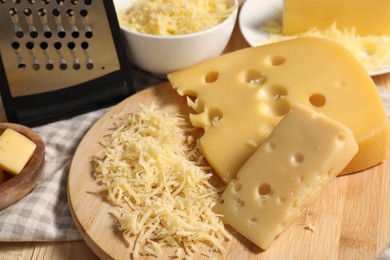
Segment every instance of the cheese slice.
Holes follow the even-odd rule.
[[[375,165],[386,159],[389,147],[389,123],[384,106],[374,83],[365,70],[347,50],[335,42],[324,39],[307,37],[289,40],[232,52],[176,72],[169,74],[168,79],[180,95],[189,95],[188,103],[196,112],[189,117],[193,125],[205,128],[205,132],[201,139],[202,151],[210,164],[226,183],[235,178],[237,172],[255,150],[268,136],[272,130],[289,111],[294,104],[300,103],[326,115],[344,124],[353,131],[361,150],[341,174],[359,171]]]
[[[31,158],[34,152],[36,147],[35,143],[23,135],[13,129],[7,128],[0,137],[0,168],[14,175],[19,174]]]
[[[339,29],[355,29],[357,34],[362,35],[390,35],[390,1],[386,0],[319,0],[315,1],[299,0],[284,0],[283,13],[283,33],[287,35],[293,35],[307,31],[312,28],[323,29],[327,28],[336,22]]]
[[[350,129],[339,123],[304,106],[296,105],[286,117],[276,126],[271,134],[248,160],[238,173],[237,178],[229,183],[215,209],[217,213],[222,214],[224,222],[230,225],[247,238],[263,249],[268,249],[278,235],[286,229],[301,213],[304,208],[317,197],[325,185],[335,178],[340,171],[349,163],[358,150],[358,146]]]

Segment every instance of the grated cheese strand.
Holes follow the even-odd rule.
[[[377,36],[375,35],[361,36],[357,34],[355,29],[353,28],[349,30],[341,30],[337,28],[337,24],[333,23],[329,28],[322,30],[318,30],[317,28],[313,28],[305,32],[292,36],[287,36],[282,34],[282,22],[278,19],[272,19],[267,21],[267,25],[259,29],[269,33],[268,39],[262,41],[258,41],[259,45],[300,37],[318,37],[336,41],[350,51],[355,57],[364,67],[369,72],[374,72],[388,67],[390,63],[390,35]]]
[[[200,0],[196,1],[188,0],[136,0],[130,8],[118,14],[120,24],[131,30],[136,32],[163,36],[167,36],[188,34],[205,30],[213,27],[225,20],[237,7],[232,0]]]
[[[229,238],[219,215],[215,214],[211,209],[217,202],[223,189],[212,186],[209,182],[211,176],[210,169],[204,160],[200,148],[199,142],[191,135],[196,129],[189,127],[184,117],[180,115],[171,115],[158,110],[157,106],[153,104],[149,106],[140,105],[140,111],[119,119],[116,127],[104,142],[104,149],[92,159],[96,165],[94,176],[102,186],[99,192],[105,192],[108,200],[113,204],[118,206],[117,211],[110,213],[118,221],[118,227],[126,244],[133,247],[132,257],[136,258],[141,255],[161,255],[163,246],[181,246],[187,254],[193,254],[198,242],[203,242],[221,254],[225,252],[223,241]]]

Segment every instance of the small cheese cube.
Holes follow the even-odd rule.
[[[0,168],[14,175],[19,174],[31,158],[35,150],[36,144],[26,137],[13,129],[7,128],[0,137]]]
[[[292,35],[307,31],[312,28],[324,29],[336,23],[339,29],[350,29],[355,28],[357,34],[364,35],[381,35],[385,34],[390,35],[390,1],[386,0],[318,0],[314,1],[306,0],[284,0],[283,15],[283,34]]]
[[[324,186],[336,177],[350,161],[358,151],[358,145],[350,129],[338,122],[331,119],[304,106],[296,104],[291,110],[274,129],[270,135],[259,147],[239,171],[236,179],[230,182],[214,210],[223,215],[224,222],[230,225],[247,238],[263,249],[268,249],[278,235],[286,229],[301,213],[303,209],[315,199]]]

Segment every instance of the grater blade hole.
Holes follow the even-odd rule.
[[[68,48],[71,50],[73,50],[76,46],[74,42],[69,42],[68,44]]]
[[[52,15],[56,17],[60,16],[60,10],[56,8],[52,10]]]
[[[32,42],[27,42],[26,44],[26,48],[30,50],[32,50],[34,47],[34,43]]]
[[[74,38],[78,38],[80,34],[79,33],[78,31],[75,31],[71,33],[72,37]]]
[[[63,5],[65,1],[63,0],[58,0],[56,1],[58,5]]]
[[[88,42],[82,42],[81,45],[81,47],[85,50],[89,48],[89,46]]]
[[[46,50],[48,47],[48,43],[46,42],[42,42],[40,43],[40,47],[42,50]]]
[[[94,64],[92,62],[88,62],[86,65],[86,67],[88,70],[92,70],[94,68]]]
[[[41,17],[43,17],[47,15],[47,13],[46,9],[41,8],[39,9],[38,10],[38,15]]]
[[[46,69],[50,71],[54,69],[54,65],[52,63],[48,63],[47,65],[46,63]]]
[[[75,70],[79,70],[81,67],[80,63],[75,63],[74,62],[73,67]]]
[[[88,38],[92,38],[93,36],[93,32],[92,31],[89,31],[85,32],[85,37]]]
[[[65,31],[62,31],[58,32],[58,37],[61,38],[65,38],[66,36],[66,35]]]
[[[91,5],[92,4],[92,0],[84,0],[84,4],[87,5]]]
[[[52,32],[48,31],[45,31],[44,34],[45,38],[51,38],[52,36]]]
[[[23,13],[27,16],[31,16],[32,14],[32,13],[31,9],[27,8],[23,10]]]
[[[74,15],[75,14],[73,9],[68,9],[66,12],[67,16],[69,17],[73,17]]]
[[[78,0],[72,0],[70,1],[72,5],[77,5],[78,4]]]
[[[42,0],[42,3],[46,5],[50,4],[50,0]]]
[[[23,31],[17,31],[16,30],[15,35],[17,38],[22,38],[24,35]]]
[[[66,70],[67,68],[67,64],[65,63],[61,63],[60,66],[61,71],[62,70]]]
[[[55,49],[60,50],[62,47],[62,43],[60,42],[55,42],[54,45]]]
[[[29,3],[33,5],[34,4],[37,2],[34,0],[28,0]]]
[[[18,13],[16,8],[10,8],[8,12],[10,16],[14,16],[18,14],[16,13]]]
[[[37,38],[38,36],[38,32],[36,31],[31,31],[30,33],[30,37],[33,38]]]
[[[87,17],[88,13],[89,12],[85,9],[83,9],[80,11],[80,15],[83,17]]]
[[[20,4],[21,2],[21,0],[13,0],[13,3],[16,4]]]
[[[12,42],[11,45],[12,48],[16,50],[20,48],[20,43],[18,42]]]
[[[32,69],[35,71],[41,70],[40,69],[40,65],[36,63],[32,65]]]
[[[26,64],[22,63],[19,63],[18,65],[18,69],[22,71],[26,69]]]

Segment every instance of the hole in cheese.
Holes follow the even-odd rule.
[[[243,207],[245,205],[245,201],[239,198],[237,198],[236,200],[235,198],[235,203],[237,207]]]
[[[337,89],[339,89],[347,87],[347,83],[344,81],[337,81],[334,83],[334,87]]]
[[[326,101],[326,97],[322,94],[317,93],[312,95],[309,98],[309,100],[312,105],[316,107],[321,107],[325,105]]]
[[[274,142],[270,141],[266,143],[265,146],[265,150],[267,151],[271,151],[275,150],[276,146],[276,144]]]
[[[256,69],[253,69],[246,71],[245,80],[246,82],[251,84],[252,85],[260,85],[264,84],[267,80],[266,76],[260,71]]]
[[[252,215],[249,219],[249,221],[253,223],[257,223],[259,220],[257,217],[253,216]]]
[[[267,65],[272,66],[279,66],[285,63],[286,60],[285,57],[278,55],[275,55],[268,57],[265,62]]]
[[[340,134],[337,138],[338,141],[341,142],[345,142],[346,138],[345,134]]]
[[[211,123],[211,125],[216,125],[220,119],[221,119],[223,115],[222,111],[216,108],[210,108],[209,113],[209,119]]]
[[[263,88],[260,90],[259,91],[259,98],[263,99],[278,100],[283,97],[286,97],[288,94],[288,89],[280,85],[273,85],[269,87]]]
[[[271,186],[269,183],[263,183],[259,185],[258,192],[261,197],[262,196],[270,195],[272,191]]]
[[[216,71],[212,71],[208,72],[205,76],[205,82],[208,83],[212,83],[217,81],[219,76],[219,73]]]
[[[234,186],[234,191],[237,192],[241,191],[242,187],[242,184],[240,183],[235,183]]]
[[[301,164],[304,160],[304,155],[301,153],[296,153],[292,155],[291,160],[293,164]]]
[[[277,198],[277,202],[279,203],[283,203],[286,202],[286,198],[281,196]]]
[[[283,116],[287,114],[290,110],[291,109],[291,105],[290,101],[285,98],[278,98],[280,99],[266,101],[260,104],[260,111],[261,111],[265,114],[272,116]]]

